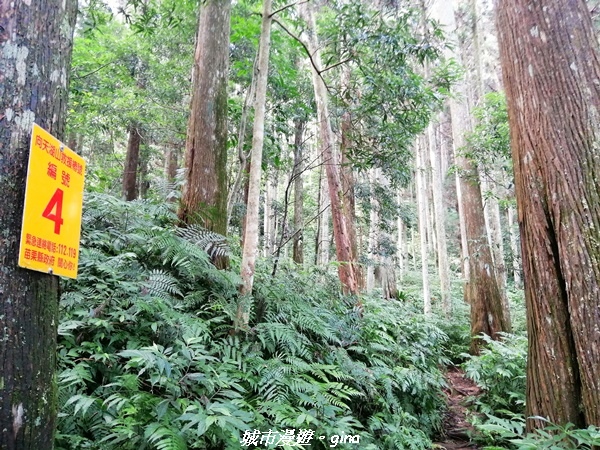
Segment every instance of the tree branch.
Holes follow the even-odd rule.
[[[82,79],[94,74],[98,72],[104,68],[114,63],[116,61],[111,61],[107,63],[102,65],[98,68],[86,74],[78,76],[74,76],[73,79]]]
[[[291,3],[286,5],[275,11],[270,14],[269,18],[273,19],[274,21],[273,16],[291,7],[302,4],[306,3],[310,0],[303,0],[305,1]]]
[[[327,90],[331,93],[331,90],[324,79],[321,74],[326,70],[335,66],[335,65],[328,68],[324,70],[320,70],[316,65],[311,53],[306,45],[299,37],[294,34],[283,24],[276,18],[272,18],[273,22],[277,23],[288,35],[301,44],[305,51],[310,61],[313,68],[317,74],[322,80]]]

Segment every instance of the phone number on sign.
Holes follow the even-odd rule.
[[[313,440],[328,441],[330,447],[335,447],[339,444],[360,444],[360,435],[348,435],[343,433],[340,435],[334,435],[330,437],[322,436],[315,436],[314,430],[304,429],[300,429],[297,434],[295,429],[287,429],[283,431],[270,430],[263,432],[258,430],[244,431],[244,435],[240,441],[242,447],[256,447],[263,446],[267,447],[272,445],[284,447],[308,447]]]

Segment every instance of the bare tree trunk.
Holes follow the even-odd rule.
[[[149,161],[150,155],[148,145],[141,147],[140,151],[140,155],[138,165],[138,172],[136,188],[139,198],[146,200],[150,186],[150,181],[148,177],[149,173]]]
[[[348,229],[347,218],[345,214],[343,185],[340,176],[340,165],[334,149],[334,141],[329,118],[327,89],[319,71],[321,67],[320,53],[316,31],[316,25],[312,10],[313,4],[303,4],[307,20],[309,37],[308,42],[308,48],[311,55],[313,64],[312,71],[319,126],[320,143],[325,164],[329,190],[333,228],[338,266],[338,272],[343,291],[347,294],[358,294],[358,281],[354,271],[355,263],[352,259],[352,249],[354,244],[350,240],[350,235]]]
[[[344,195],[344,201],[345,213],[351,247],[351,259],[355,276],[360,290],[364,289],[364,283],[362,269],[358,263],[359,256],[356,223],[355,188],[355,178],[352,165],[348,155],[350,147],[350,140],[349,136],[351,125],[350,114],[346,112],[342,115],[341,130],[341,143],[340,147],[341,159],[341,176]],[[345,80],[347,84],[350,80]]]
[[[507,216],[510,239],[510,246],[512,255],[512,259],[513,277],[515,287],[522,288],[521,270],[522,266],[520,255],[520,250],[519,246],[517,242],[517,234],[518,230],[515,230],[515,209],[511,204],[507,209]]]
[[[492,256],[496,273],[497,280],[502,298],[502,304],[507,322],[510,328],[510,309],[506,290],[507,286],[506,266],[504,253],[499,203],[494,194],[485,200],[485,208],[487,211],[487,216],[486,220],[489,233],[489,241],[492,251]],[[488,188],[491,187],[489,183],[486,183]]]
[[[251,159],[249,177],[249,186],[244,243],[242,254],[241,272],[242,284],[239,291],[242,296],[251,295],[253,286],[256,259],[258,252],[259,228],[259,208],[262,158],[264,139],[264,126],[266,106],[266,96],[268,76],[269,54],[271,37],[271,0],[263,0],[263,7],[261,31],[258,61],[258,76],[256,85],[255,112],[253,127],[253,133]],[[236,328],[247,328],[249,320],[249,311],[243,298],[239,303],[236,320]]]
[[[318,198],[319,215],[317,223],[317,227],[315,243],[315,265],[324,266],[329,263],[329,258],[330,248],[329,239],[330,235],[329,231],[330,213],[329,193],[322,154],[320,157],[319,180],[318,178],[319,185]]]
[[[434,128],[434,124],[429,124],[428,129],[430,160],[432,168],[432,178],[433,198],[437,239],[438,270],[440,281],[441,302],[444,313],[448,318],[451,314],[450,281],[446,235],[445,227],[446,219],[443,192],[443,181],[444,175],[441,170],[441,165],[442,157],[441,146],[436,142]]]
[[[53,448],[57,406],[56,377],[56,340],[58,319],[59,277],[17,267],[32,126],[36,123],[58,138],[63,139],[69,81],[72,41],[77,11],[77,2],[73,0],[49,0],[42,2],[13,0],[0,2],[0,189],[3,197],[0,208],[0,448],[4,450],[49,450]],[[39,195],[51,195],[40,191]]]
[[[393,259],[393,255],[379,245],[379,261],[380,259],[379,271],[381,282],[383,298],[387,300],[398,298],[398,290],[396,281],[395,266]],[[385,218],[380,217],[376,226],[381,229],[379,232],[380,240],[386,242],[393,242],[393,238],[388,230],[393,227]],[[389,178],[378,167],[379,178],[379,185],[385,190],[391,190]],[[378,200],[378,209],[381,210],[383,206]]]
[[[376,277],[376,271],[380,265],[380,259],[378,250],[379,234],[380,230],[378,226],[379,220],[378,208],[379,208],[374,191],[375,187],[379,184],[380,170],[379,168],[371,168],[369,171],[369,183],[371,187],[369,222],[368,245],[368,262],[366,284],[367,293],[372,293],[375,287]]]
[[[427,149],[427,137],[422,135],[417,139],[417,143],[415,147],[416,157],[416,190],[418,213],[418,221],[420,242],[421,268],[423,288],[423,306],[425,315],[431,315],[431,301],[429,281],[428,261],[429,257],[427,238],[427,222],[428,206],[427,189],[425,185],[425,170],[423,154]]]
[[[404,280],[403,279],[406,268],[407,241],[406,230],[406,226],[403,218],[399,215],[397,219],[397,251],[398,269],[398,273],[400,281]],[[398,205],[401,205],[402,199],[402,195],[400,191],[397,194],[397,199]]]
[[[484,214],[487,232],[498,285],[501,295],[502,305],[507,326],[510,328],[511,324],[510,317],[510,311],[506,289],[507,288],[506,275],[506,268],[503,245],[502,232],[500,217],[500,209],[493,183],[488,182],[488,176],[485,174],[480,174],[480,179],[481,187],[484,193],[490,192],[493,195],[487,195],[484,204]],[[477,0],[470,0],[471,13],[473,18],[472,23],[473,55],[474,75],[475,89],[470,89],[472,104],[474,106],[480,103],[484,95],[484,90],[482,70],[479,23],[477,13]]]
[[[240,197],[242,189],[242,184],[247,178],[249,169],[248,158],[244,148],[246,141],[246,130],[248,119],[248,111],[255,96],[256,86],[256,82],[258,75],[257,70],[258,58],[256,58],[254,68],[251,84],[246,94],[242,110],[238,133],[238,139],[237,148],[239,165],[239,170],[237,174],[232,188],[228,195],[227,204],[227,223],[229,223],[235,203]]]
[[[264,192],[263,213],[263,257],[267,257],[271,254],[274,226],[273,222],[274,218],[272,210],[274,189],[273,188],[273,181],[269,178],[270,173],[267,173]]]
[[[459,223],[461,243],[461,258],[462,276],[465,281],[469,280],[470,276],[469,263],[468,240],[463,199],[463,195],[461,186],[460,177],[457,170],[455,173],[455,179],[457,198],[457,207],[459,215]]]
[[[304,159],[303,145],[304,133],[306,122],[298,118],[295,123],[294,158],[294,170],[293,174],[294,180],[294,226],[293,249],[293,259],[295,263],[302,265],[304,260],[303,249],[303,222],[304,218],[303,209],[303,183]]]
[[[168,183],[172,183],[175,181],[178,167],[179,163],[179,153],[177,144],[169,144],[166,150],[165,161],[165,178]]]
[[[456,97],[450,99],[450,110],[452,121],[452,132],[457,166],[460,174],[460,194],[465,223],[467,242],[469,269],[469,277],[464,290],[465,301],[470,305],[471,315],[471,333],[474,338],[471,345],[471,353],[477,354],[483,342],[475,337],[484,333],[495,339],[499,338],[498,333],[510,330],[502,305],[502,298],[495,273],[490,247],[488,242],[483,211],[483,204],[479,182],[478,170],[469,159],[459,153],[466,144],[466,133],[470,127],[469,111],[466,102],[468,98],[465,81],[455,84]],[[452,2],[437,2],[435,11],[442,23],[448,26],[449,35],[455,37],[456,26]]]
[[[186,142],[186,183],[184,187],[179,216],[180,220],[185,223],[198,223],[210,230],[225,235],[227,231],[227,82],[228,68],[231,0],[208,0],[201,5],[193,75],[193,90]]]
[[[128,142],[125,161],[122,184],[122,196],[127,201],[131,201],[137,198],[136,184],[139,161],[141,137],[138,125],[133,122],[128,128]]]
[[[529,344],[527,367],[527,416],[541,416],[561,425],[571,422],[578,427],[600,426],[600,314],[600,188],[597,177],[600,170],[598,151],[600,144],[600,50],[586,3],[581,0],[568,1],[542,0],[535,2],[520,0],[505,0],[497,4],[497,25],[504,83],[506,88],[522,249]],[[540,420],[529,420],[528,428],[545,426]]]

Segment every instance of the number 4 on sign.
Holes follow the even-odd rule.
[[[60,234],[60,228],[64,221],[62,217],[63,191],[58,187],[47,205],[42,213],[42,217],[46,218],[54,222],[54,234]]]

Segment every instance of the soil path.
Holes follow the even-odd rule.
[[[475,450],[480,448],[469,440],[469,432],[473,431],[473,427],[466,421],[467,411],[466,403],[469,401],[469,397],[473,397],[480,394],[480,389],[473,381],[465,377],[464,373],[458,367],[449,367],[446,376],[448,387],[444,390],[447,398],[448,409],[444,416],[444,436],[441,437],[442,441],[435,443],[438,449],[453,450]]]

